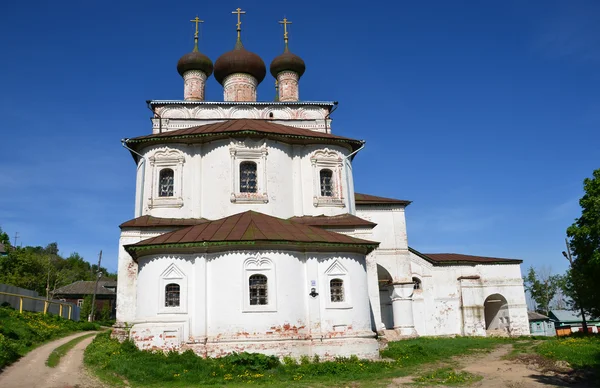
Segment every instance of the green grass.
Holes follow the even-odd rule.
[[[452,357],[471,353],[475,351],[489,351],[498,345],[514,342],[514,339],[501,338],[465,337],[446,338],[426,337],[414,339],[392,342],[389,343],[388,349],[381,352],[382,357],[394,359],[400,366],[414,366],[446,360]]]
[[[555,338],[545,341],[536,347],[536,352],[545,357],[555,360],[563,360],[568,362],[572,367],[582,369],[591,369],[600,375],[600,336],[597,335],[593,336],[575,336],[563,338]]]
[[[99,326],[86,322],[78,322],[69,320],[50,314],[24,312],[21,314],[12,308],[0,307],[0,369],[12,363],[34,348],[53,339],[59,338],[78,331],[89,330],[97,330]]]
[[[47,366],[52,368],[57,366],[59,364],[61,357],[67,354],[69,350],[70,350],[80,342],[87,338],[95,335],[95,332],[90,334],[84,335],[77,337],[58,347],[52,351],[47,360],[46,363]]]
[[[445,368],[441,368],[424,374],[414,379],[416,385],[428,385],[426,386],[437,385],[454,386],[469,385],[482,379],[482,377],[463,371],[456,371],[449,367]]]
[[[507,339],[483,338],[423,338],[389,343],[389,348],[381,354],[388,361],[369,361],[356,358],[338,358],[333,361],[322,361],[305,357],[297,362],[288,357],[281,362],[276,358],[257,354],[240,353],[217,359],[204,359],[189,351],[182,353],[172,352],[168,353],[158,352],[140,351],[129,341],[123,343],[110,339],[109,334],[105,333],[97,336],[85,352],[84,362],[103,379],[114,386],[125,380],[133,386],[156,387],[175,387],[265,384],[282,387],[297,386],[347,386],[349,382],[360,381],[361,386],[384,386],[394,377],[405,376],[417,371],[423,365],[445,360],[449,357],[480,351],[487,351],[502,343],[508,343]]]

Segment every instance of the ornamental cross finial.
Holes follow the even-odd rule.
[[[240,38],[241,32],[241,24],[242,24],[241,20],[241,16],[242,14],[246,14],[246,12],[241,10],[241,8],[237,8],[236,11],[233,11],[232,14],[237,14],[237,25],[236,23],[237,29],[238,39]]]
[[[198,16],[194,17],[196,18],[189,21],[195,23],[195,33],[194,38],[196,39],[198,38],[199,28],[199,23],[203,23],[204,21],[199,19],[199,18]]]
[[[199,18],[198,16],[194,17],[196,18],[189,21],[195,23],[194,45],[194,47],[193,51],[198,51],[198,43],[199,27],[199,23],[203,23],[204,21],[199,19]]]
[[[284,17],[283,20],[284,21],[279,21],[279,24],[283,24],[284,28],[284,41],[286,44],[287,46],[288,38],[287,25],[293,23],[290,21],[288,21],[288,19]]]

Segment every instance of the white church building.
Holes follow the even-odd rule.
[[[299,100],[299,82],[305,71],[305,61],[290,52],[285,29],[285,51],[270,63],[270,72],[279,85],[275,101],[257,101],[257,85],[265,79],[266,67],[261,58],[243,47],[238,12],[238,38],[233,50],[223,54],[214,62],[198,51],[197,40],[193,51],[181,57],[176,67],[184,81],[184,100],[149,100],[153,114],[151,134],[122,140],[137,164],[135,218],[122,223],[119,245],[116,337],[129,337],[142,349],[190,349],[202,356],[216,357],[234,352],[258,352],[280,356],[318,355],[324,358],[353,355],[377,359],[379,352],[378,337],[394,338],[451,335],[484,336],[494,332],[521,335],[530,334],[519,260],[452,254],[424,254],[408,246],[405,209],[411,202],[354,192],[352,160],[366,143],[334,134],[330,116],[336,102]],[[223,87],[224,101],[205,101],[205,82],[212,74]]]

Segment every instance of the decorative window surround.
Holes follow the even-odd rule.
[[[258,312],[277,312],[277,303],[275,266],[273,262],[267,258],[263,257],[250,257],[244,262],[243,277],[242,282],[243,290],[242,294],[243,300],[243,312],[247,313]],[[262,304],[250,305],[250,286],[249,280],[252,275],[264,275],[267,279],[267,304]]]
[[[181,208],[183,205],[182,188],[183,174],[183,166],[185,159],[181,152],[169,148],[155,152],[153,156],[148,159],[152,168],[152,175],[151,180],[152,184],[151,195],[149,199],[149,208]],[[159,196],[160,184],[160,171],[164,169],[169,169],[173,170],[173,196]]]
[[[182,314],[187,313],[187,278],[184,274],[175,264],[171,264],[167,268],[160,276],[159,283],[159,301],[158,314]],[[166,302],[165,298],[166,294],[166,286],[172,284],[179,285],[179,306],[166,306]]]
[[[267,157],[268,153],[265,140],[254,141],[250,139],[246,139],[242,141],[232,140],[230,144],[231,166],[232,175],[231,188],[231,194],[230,198],[232,203],[268,203],[267,184]],[[254,193],[244,193],[240,192],[240,165],[244,162],[255,162],[257,167],[256,178],[257,191]]]
[[[347,270],[337,259],[325,272],[325,276],[324,276],[326,283],[324,288],[327,292],[325,307],[327,309],[353,309],[351,297],[351,287],[349,275]],[[331,296],[331,280],[338,279],[342,281],[343,293],[343,301],[339,301],[333,302],[337,298]]]
[[[315,152],[311,158],[311,162],[313,173],[313,205],[316,207],[345,207],[345,202],[342,187],[342,172],[343,160],[339,153],[330,150],[326,149]],[[321,170],[325,169],[332,171],[332,196],[321,196]]]

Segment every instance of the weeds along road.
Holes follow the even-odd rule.
[[[76,386],[80,388],[101,388],[105,386],[88,375],[83,365],[83,351],[90,344],[94,337],[87,338],[80,342],[63,357],[55,368],[48,368],[45,363],[51,352],[59,346],[75,338],[89,334],[91,332],[81,332],[48,343],[33,350],[12,365],[6,368],[0,375],[0,387],[5,388],[63,388]]]

